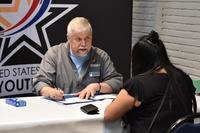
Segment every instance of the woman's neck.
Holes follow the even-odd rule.
[[[158,70],[156,70],[156,73],[165,73],[166,75],[167,71],[163,68],[162,68]]]

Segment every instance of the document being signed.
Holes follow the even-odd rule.
[[[114,99],[116,96],[116,94],[106,94],[96,95],[93,97],[88,98],[90,99],[80,99],[79,97],[72,94],[65,94],[64,96],[64,100],[60,101],[57,101],[66,105],[81,103],[93,102],[97,101],[101,101],[107,99]]]

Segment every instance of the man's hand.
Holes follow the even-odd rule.
[[[93,97],[95,95],[96,91],[98,91],[100,88],[100,84],[98,83],[92,83],[90,84],[84,89],[76,94],[77,96],[78,94],[79,98],[84,99],[88,99],[89,97]]]
[[[46,96],[49,97],[54,100],[58,101],[59,100],[63,100],[64,93],[63,90],[59,89],[60,88],[55,88],[49,87],[45,86],[47,87],[43,87],[40,91],[40,93],[42,96]]]

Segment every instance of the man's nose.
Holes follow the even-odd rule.
[[[80,42],[82,46],[85,46],[86,45],[86,41],[83,39],[84,40],[80,40],[82,41]]]

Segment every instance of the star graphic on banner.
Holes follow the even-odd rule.
[[[0,47],[0,61],[1,59],[0,66],[1,66],[8,60],[23,47],[25,47],[42,58],[47,49],[50,47],[50,44],[46,30],[46,29],[76,7],[79,6],[76,4],[50,4],[49,8],[47,13],[40,18],[35,24],[30,26],[28,30],[32,31],[30,32],[32,33],[22,32],[17,32],[19,33],[12,35],[14,36],[6,37],[2,38],[1,44]],[[34,39],[31,38],[34,36]],[[20,6],[19,9],[20,11]]]

